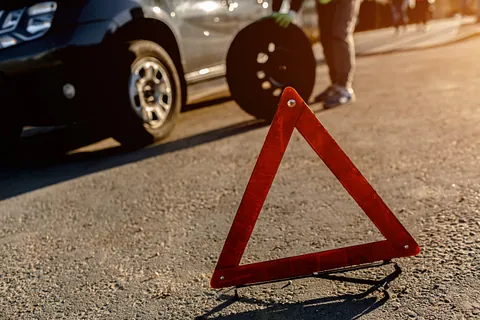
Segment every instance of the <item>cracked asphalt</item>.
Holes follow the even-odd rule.
[[[120,153],[109,140],[66,157],[45,160],[45,156],[76,142],[69,134],[52,133],[26,138],[25,163],[0,167],[0,319],[196,319],[393,319],[480,319],[480,109],[478,89],[480,85],[479,38],[440,48],[358,59],[355,87],[358,99],[355,104],[327,111],[311,104],[319,119],[421,246],[422,252],[416,257],[395,260],[403,271],[385,291],[372,289],[370,285],[311,278],[247,288],[239,289],[240,300],[235,302],[231,290],[209,289],[209,280],[269,127],[255,122],[227,98],[218,104],[186,111],[174,133],[166,142],[132,153]],[[294,133],[241,263],[284,257],[383,239],[379,233],[299,134]],[[347,276],[379,281],[394,271],[393,265],[351,272]],[[317,92],[326,85],[326,66],[318,67]]]

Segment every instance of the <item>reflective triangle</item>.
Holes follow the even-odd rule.
[[[219,288],[259,283],[305,276],[318,272],[404,257],[420,254],[420,247],[324,127],[303,100],[293,88],[287,87],[283,93],[274,119],[272,123],[226,240],[210,282],[211,288]],[[386,239],[381,241],[268,261],[239,265],[257,220],[295,128],[296,128]]]

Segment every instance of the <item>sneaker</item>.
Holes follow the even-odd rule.
[[[319,102],[323,102],[329,97],[336,92],[335,87],[332,85],[331,85],[319,94],[314,98],[314,102],[318,103]]]
[[[324,108],[327,109],[342,105],[344,105],[355,101],[356,99],[353,89],[348,89],[341,87],[337,87],[334,94],[328,97],[324,102]]]

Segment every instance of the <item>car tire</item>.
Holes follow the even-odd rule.
[[[2,158],[11,156],[14,151],[15,151],[15,147],[18,143],[24,127],[19,124],[4,121],[0,121],[0,155]],[[9,119],[10,121],[13,119]]]
[[[0,120],[0,156],[3,160],[7,157],[11,156],[14,152],[16,146],[19,142],[23,129],[23,125],[18,120],[22,118],[18,111],[22,109],[23,100],[20,95],[18,95],[15,89],[15,85],[11,83],[8,79],[4,78],[2,74],[0,74],[0,81],[3,91],[0,92],[0,99],[5,105],[10,107],[5,109]]]
[[[108,124],[112,137],[120,143],[124,148],[131,149],[142,148],[166,137],[173,131],[182,106],[182,90],[180,77],[174,62],[166,50],[155,42],[144,40],[139,40],[125,43],[121,46],[120,51],[110,51],[112,62],[107,61],[114,76],[110,84],[109,93],[100,93],[104,98],[105,112],[102,117],[104,123]],[[121,52],[120,57],[115,57],[115,52]]]

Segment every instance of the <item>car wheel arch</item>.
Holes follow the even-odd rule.
[[[170,26],[160,20],[149,18],[137,18],[139,19],[132,20],[119,27],[112,35],[111,40],[118,41],[149,40],[158,44],[164,48],[171,56],[174,61],[181,79],[183,96],[182,97],[182,104],[186,104],[186,83],[184,75],[184,67],[182,49],[175,33]]]

